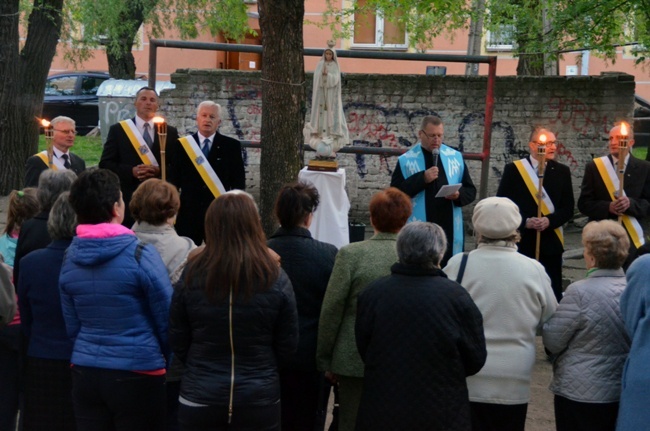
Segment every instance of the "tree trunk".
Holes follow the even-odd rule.
[[[520,53],[517,66],[517,76],[544,76],[544,54],[532,54]]]
[[[19,55],[18,9],[20,0],[2,0],[0,4],[0,195],[6,195],[13,189],[20,189],[23,184],[25,160],[37,151],[39,127],[36,120],[41,114],[46,80],[60,35],[63,0],[34,0],[34,7],[29,17],[25,44]]]
[[[106,52],[109,68],[109,73],[112,78],[121,79],[135,79],[136,66],[132,51],[133,43],[138,31],[144,20],[145,11],[145,7],[151,8],[150,2],[145,6],[144,2],[138,1],[129,1],[126,5],[126,10],[120,14],[123,25],[118,29],[116,34],[111,33],[111,37],[115,40],[109,40]]]
[[[473,3],[472,10],[473,14],[470,22],[467,55],[481,55],[481,46],[483,31],[483,26],[485,6],[485,0],[474,0]],[[466,63],[466,69],[465,74],[469,76],[477,76],[479,73],[479,63]]]
[[[135,79],[136,67],[134,57],[132,53],[132,43],[127,46],[122,44],[119,52],[115,52],[111,49],[107,49],[106,52],[108,63],[110,77],[117,79]]]
[[[262,74],[262,100],[263,106],[261,132],[260,207],[263,226],[266,234],[270,235],[277,226],[273,213],[274,203],[278,192],[282,185],[296,180],[303,163],[302,152],[305,105],[303,39],[304,0],[259,0],[260,27],[263,47]]]

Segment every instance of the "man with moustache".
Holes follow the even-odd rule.
[[[161,173],[160,164],[160,146],[158,134],[158,126],[152,121],[159,107],[158,95],[154,89],[149,87],[142,87],[136,94],[135,102],[136,116],[131,119],[121,121],[111,126],[100,158],[99,167],[111,170],[118,175],[126,210],[123,225],[130,228],[135,221],[128,210],[131,196],[140,183],[150,178],[159,178]],[[175,142],[178,138],[178,133],[175,127],[167,126],[167,142]]]
[[[409,221],[426,221],[436,223],[442,227],[447,238],[447,248],[440,266],[444,267],[451,256],[464,250],[464,231],[461,207],[473,202],[476,196],[476,190],[460,152],[443,143],[444,127],[441,118],[434,116],[427,116],[422,121],[419,135],[420,142],[404,154],[400,156],[391,180],[391,186],[400,189],[413,199],[413,213]],[[460,189],[443,197],[436,197],[442,186],[460,183]]]
[[[544,267],[550,279],[555,296],[558,302],[562,299],[562,257],[564,250],[562,226],[572,218],[574,211],[574,200],[570,170],[567,166],[555,161],[556,147],[556,138],[553,133],[540,127],[532,132],[529,142],[530,156],[506,165],[497,192],[497,196],[510,198],[518,207],[523,220],[519,228],[521,239],[518,245],[518,251],[528,257],[535,258],[537,231],[541,232],[539,261]],[[541,135],[545,135],[545,162],[542,195],[542,217],[538,217],[538,161],[537,156]]]
[[[648,247],[645,243],[645,236],[640,222],[650,214],[650,163],[636,158],[631,153],[634,142],[632,129],[628,128],[628,145],[629,150],[624,161],[624,170],[623,195],[618,197],[619,182],[617,177],[621,128],[619,124],[609,131],[609,154],[590,161],[586,166],[581,187],[581,191],[578,201],[578,209],[592,221],[597,220],[612,219],[617,220],[621,215],[621,221],[630,238],[630,252],[623,268],[627,268],[637,255],[637,249],[642,248],[643,253],[647,252]]]
[[[65,116],[58,116],[53,119],[50,124],[53,130],[52,147],[52,162],[51,169],[56,170],[66,170],[70,169],[78,175],[87,168],[83,159],[70,151],[74,144],[76,135],[75,120]],[[24,187],[37,187],[39,178],[42,172],[50,168],[48,157],[47,150],[43,150],[27,159],[25,176]]]
[[[218,128],[221,122],[221,106],[211,101],[204,101],[199,104],[196,117],[198,132],[178,139],[170,150],[173,159],[169,180],[179,188],[181,203],[175,226],[178,235],[190,237],[196,244],[202,244],[204,237],[204,217],[208,207],[215,198],[232,189],[245,189],[245,172],[240,141],[220,134]]]

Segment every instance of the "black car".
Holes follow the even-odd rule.
[[[106,80],[110,78],[109,74],[104,72],[69,72],[53,75],[47,78],[44,99],[42,117],[49,120],[61,115],[69,117],[75,120],[77,133],[85,135],[97,126],[99,118],[97,92],[100,85]]]

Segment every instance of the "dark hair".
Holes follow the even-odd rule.
[[[303,182],[296,182],[284,186],[280,191],[277,197],[275,205],[275,214],[282,227],[290,229],[298,226],[305,221],[306,217],[315,211],[319,203],[319,194],[317,190],[313,185]]]
[[[39,203],[37,197],[37,188],[26,188],[20,191],[14,190],[9,194],[9,202],[7,212],[6,226],[3,233],[11,234],[15,230],[19,229],[23,222],[31,218],[39,212]]]
[[[143,221],[155,225],[162,225],[170,218],[176,215],[180,206],[180,201],[179,194],[176,188],[168,182],[158,179],[152,178],[140,184],[133,194],[129,205],[129,209],[134,219],[139,222]]]
[[[410,197],[395,187],[390,187],[373,195],[370,202],[369,207],[372,225],[380,232],[397,233],[406,223],[412,212],[412,203]]]
[[[141,87],[136,93],[135,98],[137,99],[139,95],[142,91],[153,91],[156,95],[156,97],[160,97],[159,96],[157,92],[154,88],[147,86],[143,86],[145,87]]]
[[[79,224],[96,224],[110,222],[113,217],[113,212],[114,204],[120,200],[120,184],[118,176],[110,170],[104,169],[92,169],[84,171],[72,185],[70,192],[70,201],[77,215],[77,220]]]
[[[203,283],[203,289],[210,300],[219,300],[227,297],[232,288],[234,297],[242,293],[248,299],[257,291],[268,290],[279,276],[279,266],[267,249],[265,237],[254,201],[250,195],[240,191],[232,191],[222,195],[211,203],[205,215],[205,247],[203,251],[190,259],[184,281],[186,286],[190,286],[195,277]]]

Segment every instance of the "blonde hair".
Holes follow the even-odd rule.
[[[630,242],[626,231],[621,225],[612,220],[604,220],[600,221],[593,221],[587,224],[583,230],[582,235],[582,241],[586,251],[595,258],[596,267],[603,269],[617,269],[621,267],[627,258],[630,245]]]

